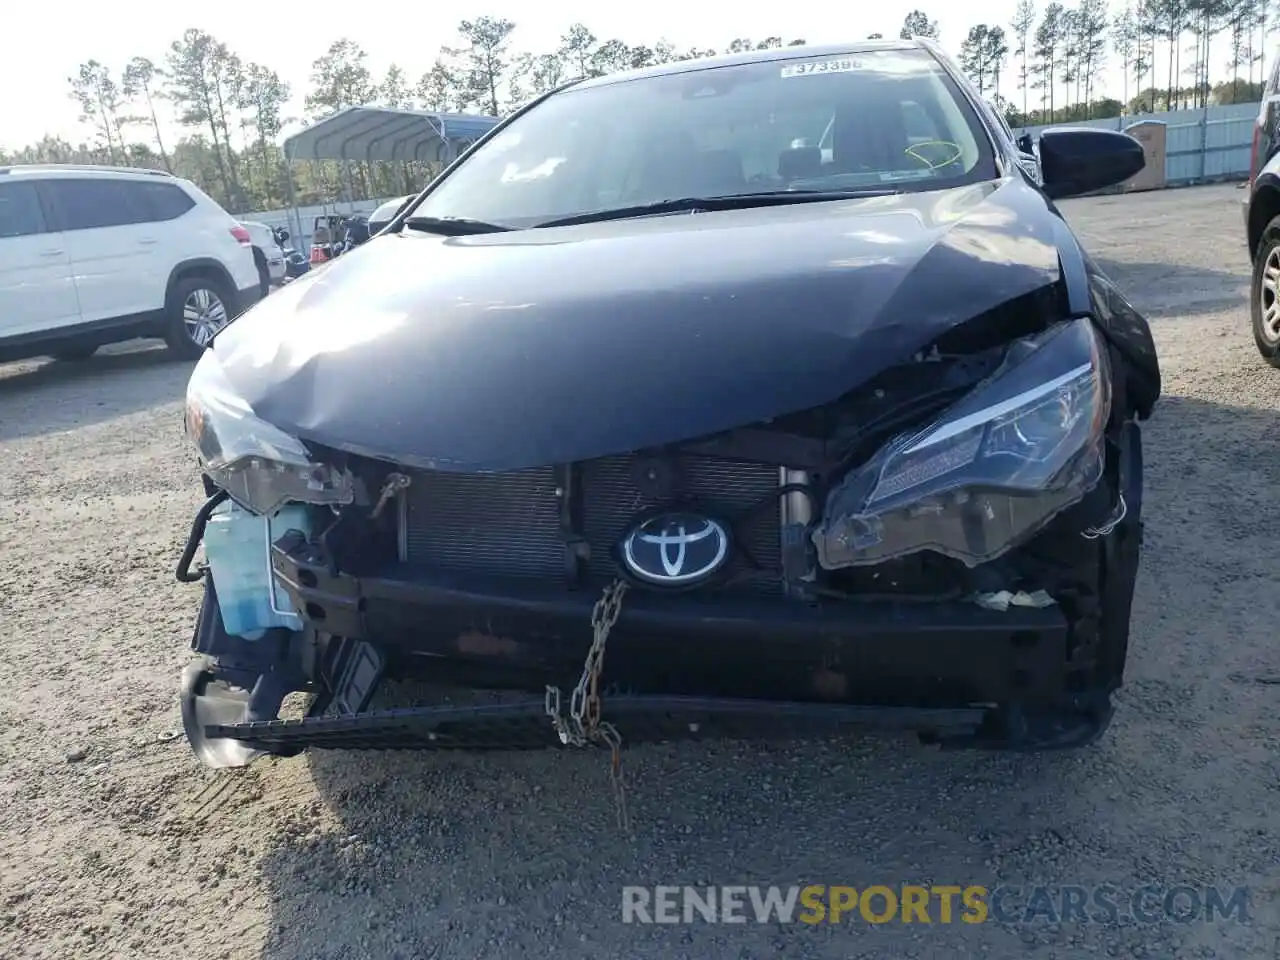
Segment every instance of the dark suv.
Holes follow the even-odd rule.
[[[1251,298],[1251,316],[1253,333],[1259,352],[1272,366],[1280,367],[1280,241],[1280,58],[1276,59],[1269,76],[1254,129],[1248,196],[1243,207],[1248,247],[1253,266]]]

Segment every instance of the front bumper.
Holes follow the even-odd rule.
[[[1083,685],[1074,625],[1059,606],[991,611],[969,603],[847,603],[820,607],[766,602],[714,604],[632,593],[610,635],[602,680],[604,713],[628,743],[706,737],[766,738],[831,735],[852,726],[913,730],[923,742],[955,747],[1036,750],[1079,747],[1098,739],[1112,720],[1111,684]],[[554,746],[558,740],[544,706],[546,684],[568,692],[577,680],[590,639],[593,595],[516,589],[511,583],[463,584],[425,574],[355,577],[333,572],[320,546],[289,533],[272,547],[272,565],[307,626],[303,631],[273,630],[253,642],[225,633],[211,582],[192,645],[204,657],[191,666],[181,689],[187,739],[209,766],[240,766],[263,753],[290,755],[307,748],[525,749]],[[449,704],[386,710],[369,708],[381,680],[414,677],[469,687],[512,690],[509,701],[468,708]],[[282,698],[297,690],[316,695],[305,718],[278,720]],[[1133,580],[1118,597],[1126,621]]]
[[[808,604],[749,598],[722,600],[655,595],[632,591],[609,637],[603,680],[639,694],[778,698],[801,701],[937,705],[1057,699],[1065,685],[1069,627],[1060,607],[991,611],[963,601],[932,603],[898,602]],[[539,588],[512,580],[457,579],[423,570],[359,577],[334,572],[322,546],[292,535],[279,539],[272,550],[272,568],[307,627],[370,643],[384,653],[395,675],[454,676],[467,683],[535,691],[576,680],[592,636],[590,623],[597,592]]]
[[[701,736],[786,736],[866,725],[908,728],[941,745],[1037,750],[1083,746],[1100,736],[1112,719],[1111,694],[1122,683],[1141,538],[1142,471],[1137,426],[1130,425],[1117,480],[1129,507],[1110,531],[1085,537],[1070,519],[1029,543],[1017,563],[1039,571],[1056,605],[991,610],[963,600],[797,600],[780,596],[629,593],[608,639],[602,679],[604,712],[628,742]],[[579,679],[591,640],[596,589],[467,575],[455,576],[400,561],[368,562],[356,573],[346,571],[330,551],[334,530],[317,535],[290,529],[267,536],[260,558],[295,610],[302,629],[271,628],[256,641],[227,634],[210,577],[192,647],[202,658],[190,670],[181,692],[187,735],[197,753],[211,766],[240,765],[261,752],[288,754],[310,747],[527,748],[557,743],[543,697],[549,685],[568,693]],[[381,680],[423,678],[453,686],[508,691],[515,701],[472,709],[440,704],[394,711],[369,709]],[[308,714],[298,721],[277,719],[284,696],[297,690],[316,695]],[[221,495],[215,495],[197,519],[177,574],[185,581],[206,520]]]

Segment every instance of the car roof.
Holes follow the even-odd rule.
[[[0,176],[19,176],[37,178],[48,177],[136,179],[157,177],[172,181],[179,181],[177,177],[165,171],[148,168],[86,164],[19,164],[0,166]]]
[[[369,215],[369,219],[376,219],[381,212],[388,211],[392,214],[408,201],[412,199],[417,194],[410,194],[389,200],[381,204]]]
[[[906,50],[926,50],[936,57],[936,53],[928,42],[917,38],[902,39],[862,40],[839,44],[787,46],[678,61],[610,74],[573,83],[569,88],[576,89],[610,85],[648,77],[664,76],[737,65],[842,56],[879,51]]]

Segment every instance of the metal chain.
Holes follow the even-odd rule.
[[[613,789],[618,828],[624,832],[629,829],[629,819],[626,802],[625,786],[622,769],[621,738],[615,727],[611,723],[603,722],[598,727],[601,740],[611,749],[610,778]]]
[[[557,686],[547,686],[545,708],[563,745],[577,746],[595,743],[607,746],[611,749],[611,776],[617,808],[619,826],[626,830],[628,823],[621,767],[621,737],[611,723],[602,722],[599,685],[608,637],[620,614],[627,585],[625,581],[616,580],[607,586],[592,610],[591,620],[593,639],[585,659],[581,675],[571,695],[568,716],[561,712],[561,692]]]

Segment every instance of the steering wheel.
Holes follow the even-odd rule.
[[[929,170],[934,170],[948,166],[960,160],[962,152],[961,147],[955,142],[940,140],[930,140],[911,145],[904,150],[904,154],[916,161]],[[928,147],[943,147],[948,154],[945,159],[939,161],[931,159],[919,151]]]

